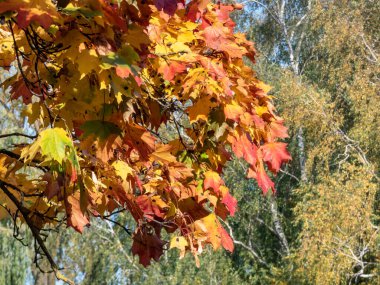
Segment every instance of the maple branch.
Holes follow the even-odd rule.
[[[19,228],[17,225],[17,221],[18,209],[15,214],[12,214],[11,210],[4,205],[0,203],[0,207],[2,207],[9,215],[12,218],[13,222],[13,231],[9,229],[10,232],[12,232],[13,237],[17,240],[24,246],[28,246],[28,244],[24,243],[23,238],[19,238]]]
[[[32,85],[36,84],[30,81],[29,81],[24,72],[22,67],[22,63],[20,61],[20,55],[23,59],[25,58],[25,54],[22,54],[18,47],[14,33],[11,21],[8,21],[8,25],[11,32],[12,37],[14,45],[14,49],[15,51],[18,68],[23,79],[26,85],[27,86]],[[17,23],[13,20],[16,24],[18,24]],[[28,90],[31,92],[29,88]]]
[[[179,125],[175,118],[173,118],[173,121],[175,125],[177,133],[178,133],[179,139],[181,143],[187,151],[188,148],[183,139],[181,133],[181,129],[180,131]]]
[[[59,269],[46,246],[39,232],[39,230],[33,223],[29,216],[30,210],[24,207],[12,193],[8,190],[7,186],[4,182],[0,180],[0,188],[4,193],[15,205],[20,212],[32,233],[33,236],[49,262],[52,269],[57,279],[58,279],[70,285],[74,285],[74,282],[69,279],[59,272]]]
[[[120,223],[111,219],[106,216],[103,216],[103,220],[104,219],[122,228],[128,235],[132,236],[132,235],[131,231]]]
[[[44,53],[40,51],[40,50],[38,47],[38,41],[30,35],[30,33],[28,29],[23,29],[25,33],[27,41],[32,51],[36,56],[36,61],[35,59],[34,67],[37,78],[38,85],[41,93],[41,95],[45,94],[47,95],[43,88],[42,87],[42,81],[40,77],[39,71],[38,64],[41,54],[44,55]],[[31,42],[31,40],[33,42],[33,46]],[[37,45],[36,43],[37,41]]]
[[[108,218],[119,213],[126,211],[125,207],[124,209],[123,207],[122,209],[115,211],[107,215],[101,216],[104,218]]]
[[[21,133],[15,132],[14,133],[4,134],[0,134],[0,138],[4,138],[14,136],[20,136],[28,138],[33,139],[37,138],[37,135],[29,135]]]
[[[20,227],[17,226],[17,219],[19,210],[17,209],[15,213],[13,214],[10,209],[6,207],[3,205],[1,205],[8,213],[11,218],[12,218],[13,224],[13,237],[21,243],[22,245],[27,247],[28,245],[28,244],[24,242],[24,238],[20,237],[22,238],[19,237],[20,233]]]
[[[20,193],[22,197],[42,197],[43,193],[31,194],[24,193],[21,189],[17,187],[2,180],[0,180],[0,183],[6,186],[7,187],[11,188],[16,191]]]
[[[4,149],[0,149],[0,154],[4,154],[19,161],[23,163],[21,159],[20,155],[17,154],[8,150]],[[46,172],[47,171],[49,171],[49,168],[46,166],[40,166],[37,164],[40,164],[42,162],[35,159],[34,158],[31,162],[35,164],[37,165],[34,165],[29,165],[32,166]]]
[[[12,15],[8,22],[10,33],[3,43],[14,42],[3,63],[14,62],[19,71],[11,82],[11,98],[22,97],[24,104],[39,98],[39,108],[31,110],[33,114],[42,116],[47,137],[42,136],[41,148],[0,149],[0,153],[6,154],[6,165],[12,163],[18,167],[31,165],[46,171],[58,171],[60,176],[52,176],[51,194],[58,196],[59,204],[44,203],[46,194],[42,188],[18,187],[2,182],[2,190],[16,206],[9,209],[14,220],[16,234],[25,222],[32,232],[35,249],[35,264],[53,271],[57,278],[71,284],[59,271],[45,245],[48,232],[53,231],[48,224],[51,215],[55,221],[65,214],[68,225],[81,232],[88,219],[81,220],[74,215],[78,205],[74,192],[76,188],[102,189],[107,198],[99,202],[102,208],[114,207],[113,199],[118,206],[115,212],[103,216],[94,214],[105,221],[113,232],[132,235],[142,264],[147,265],[151,258],[155,259],[167,249],[168,242],[161,239],[161,229],[166,228],[168,233],[185,224],[191,237],[190,244],[203,244],[204,238],[191,233],[196,231],[187,225],[201,219],[203,215],[192,215],[191,211],[199,212],[198,207],[204,208],[203,202],[195,197],[193,176],[196,171],[220,170],[230,157],[223,148],[218,149],[217,143],[226,143],[224,135],[234,135],[238,143],[255,130],[253,126],[235,133],[229,121],[240,124],[233,107],[227,112],[226,104],[232,100],[248,100],[241,110],[250,113],[250,109],[258,105],[270,108],[269,101],[256,102],[251,95],[259,90],[253,81],[256,73],[245,68],[243,57],[248,51],[253,62],[254,48],[242,37],[235,37],[232,29],[222,29],[219,25],[217,31],[207,31],[205,27],[189,25],[186,29],[192,31],[195,41],[186,36],[177,46],[165,36],[151,38],[151,32],[146,30],[145,20],[150,21],[150,13],[145,14],[146,19],[135,19],[135,13],[124,7],[114,7],[110,10],[103,5],[94,10],[95,15],[104,10],[109,16],[104,19],[114,32],[110,37],[101,24],[77,10],[70,13],[57,13],[55,5],[40,5],[38,15],[30,3],[25,6],[15,5],[16,20]],[[143,190],[145,183],[151,178],[161,182],[151,184],[163,201],[181,215],[160,217],[155,207],[143,208],[136,199],[143,195],[156,204],[149,193]],[[264,6],[289,33],[290,43],[295,50],[294,38],[284,11],[286,0],[280,0],[278,6],[266,0],[251,1]],[[182,143],[174,154],[152,157],[151,149],[157,150],[158,139],[161,135],[169,143],[173,137]],[[160,20],[150,25],[153,31],[174,34],[184,34],[176,27],[182,24],[180,19],[163,25]],[[250,240],[246,243],[234,239],[234,242],[246,248],[262,264],[268,266],[259,247]],[[138,225],[136,229],[116,217],[121,204],[135,214],[134,218]],[[126,170],[131,183],[123,196],[111,188],[124,175]],[[177,203],[182,196],[177,190],[190,189],[188,197],[194,200],[195,208],[188,209],[187,203]],[[209,3],[216,8],[209,11],[212,24],[220,22],[217,16],[220,11],[228,16],[220,5]],[[92,196],[80,194],[79,207],[92,206]],[[136,33],[129,38],[121,37],[130,24],[137,26]],[[23,200],[22,191],[42,196],[42,198]],[[77,46],[65,52],[66,46],[79,33]],[[207,120],[188,120],[194,113],[208,116]],[[237,83],[250,92],[230,92]],[[215,158],[204,159],[203,153],[208,150],[215,152]],[[141,33],[141,49],[131,43]],[[215,93],[223,93],[227,88],[232,98],[218,97]],[[193,162],[191,166],[183,160],[183,149]],[[127,166],[116,167],[114,159],[123,159]],[[47,28],[53,24],[65,33],[55,33]],[[128,68],[119,72],[108,67],[121,65]],[[263,117],[265,125],[279,119]],[[124,135],[120,142],[112,138],[115,133]],[[23,159],[24,153],[34,156],[32,162]],[[88,0],[83,0],[77,8],[87,8]],[[95,184],[85,185],[85,178],[92,179]],[[184,248],[198,256],[193,246]],[[185,3],[179,10],[185,11],[191,3]],[[197,109],[196,100],[207,105]],[[164,124],[169,128],[165,131],[156,131]],[[94,133],[94,139],[86,139],[87,133]],[[228,210],[232,213],[236,207],[232,202]],[[43,157],[52,163],[45,168]],[[75,16],[88,18],[85,21],[77,21]],[[32,177],[23,177],[23,181],[33,182]],[[105,119],[117,127],[106,126]],[[149,164],[141,165],[137,161],[142,159]],[[302,28],[306,16],[298,22]],[[162,212],[167,206],[156,205]],[[136,123],[137,128],[129,128],[132,122]],[[39,181],[47,180],[39,173]],[[84,163],[77,161],[80,153]],[[85,126],[90,120],[97,123]],[[258,137],[257,144],[264,144]],[[105,128],[96,125],[100,121]],[[204,243],[212,243],[212,237]],[[215,127],[206,127],[216,122]],[[68,198],[76,199],[72,204]],[[50,119],[51,130],[47,127]],[[142,208],[137,213],[135,207]],[[278,231],[275,223],[273,231]],[[90,146],[96,140],[95,147]]]

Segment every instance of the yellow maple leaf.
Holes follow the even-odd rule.
[[[5,163],[7,156],[3,155],[0,155],[0,177],[4,177],[5,176],[7,172],[7,168],[5,164]]]
[[[264,93],[268,93],[272,88],[272,87],[266,84],[261,81],[259,81],[256,83],[256,87],[264,91]]]
[[[78,54],[77,58],[78,70],[80,73],[80,79],[82,79],[92,71],[94,70],[98,70],[99,68],[99,59],[97,54],[95,50],[93,49],[86,49],[82,51],[82,52]]]
[[[134,176],[134,172],[132,168],[125,162],[121,160],[118,160],[111,164],[114,167],[116,174],[122,178],[124,181],[130,175]]]
[[[180,251],[180,257],[178,258],[182,259],[185,255],[186,251],[186,247],[189,245],[188,242],[185,237],[179,236],[181,237],[173,237],[170,242],[170,249],[174,248],[178,248]]]
[[[170,153],[171,147],[170,145],[163,145],[165,144],[158,146],[154,152],[150,155],[150,159],[153,160],[158,160],[165,163],[168,163],[177,161],[175,156],[174,156]]]

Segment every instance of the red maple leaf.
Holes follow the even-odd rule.
[[[23,79],[21,79],[17,81],[12,85],[12,90],[13,96],[12,94],[12,99],[17,99],[20,97],[22,97],[23,103],[26,104],[30,104],[32,101],[32,94],[28,87],[26,85]]]
[[[210,188],[213,189],[216,194],[219,194],[220,190],[220,186],[224,184],[223,180],[222,179],[217,172],[212,171],[208,171],[205,173],[204,188],[206,190]]]
[[[131,69],[128,67],[122,67],[118,66],[117,68],[116,66],[116,74],[120,77],[124,79],[128,77],[132,74]]]
[[[169,64],[162,65],[159,69],[159,72],[163,73],[163,77],[165,80],[172,81],[176,75],[185,71],[186,69],[186,65],[180,63],[175,61],[174,61]]]
[[[159,11],[161,10],[170,15],[172,15],[176,12],[177,8],[177,2],[180,2],[176,0],[154,0],[154,3],[157,8]]]
[[[144,128],[136,124],[131,124],[126,127],[125,132],[125,137],[123,138],[124,142],[128,144],[130,146],[138,151],[140,155],[144,160],[148,160],[149,156],[149,154],[153,152],[155,147],[155,138]]]
[[[224,248],[232,253],[234,249],[234,243],[231,237],[227,232],[221,225],[218,229],[220,235],[221,241],[221,243],[223,247]]]
[[[70,196],[66,199],[65,203],[67,215],[68,215],[67,224],[73,228],[77,231],[81,233],[83,232],[85,226],[89,226],[90,222],[88,216],[81,211],[80,202],[77,198],[73,196]]]
[[[23,29],[28,27],[30,23],[34,21],[36,22],[46,29],[48,29],[53,22],[53,18],[46,12],[35,8],[32,8],[28,9],[20,9],[18,12],[17,18],[18,26]]]
[[[285,138],[289,137],[287,130],[287,127],[284,126],[282,121],[273,121],[275,122],[271,122],[269,126],[269,131],[272,137],[272,139],[279,138]]]
[[[278,172],[280,168],[282,163],[288,162],[291,158],[291,157],[286,148],[286,143],[278,142],[274,142],[270,143],[267,143],[264,145],[260,147],[259,151],[261,152],[263,159],[267,164],[269,169],[273,172],[276,173]]]
[[[157,262],[163,253],[163,248],[164,242],[160,239],[158,229],[154,229],[151,225],[147,224],[148,225],[143,225],[137,228],[133,236],[133,243],[131,251],[133,255],[138,255],[140,264],[146,267],[151,264],[151,260],[153,259]]]
[[[258,167],[257,170],[252,168],[254,167],[249,168],[247,177],[249,178],[253,178],[257,180],[258,185],[262,190],[264,195],[265,194],[271,189],[273,193],[274,191],[275,193],[274,183],[269,177],[266,172],[261,162]]]
[[[237,202],[236,198],[235,198],[228,192],[223,198],[221,202],[225,205],[229,212],[230,216],[234,216],[235,213],[237,208]]]
[[[243,158],[251,165],[256,165],[257,157],[257,149],[258,149],[256,145],[250,141],[247,134],[244,134],[240,136],[232,136],[228,139],[231,144],[232,148],[233,151],[238,158]]]
[[[144,216],[145,217],[151,220],[155,220],[155,217],[163,218],[166,212],[159,208],[159,206],[155,203],[154,198],[149,197],[146,195],[141,195],[136,198],[136,204],[138,205],[142,212]]]

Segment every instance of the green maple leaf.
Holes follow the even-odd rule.
[[[95,136],[101,140],[106,140],[110,135],[114,134],[118,135],[122,132],[121,131],[119,127],[113,123],[105,121],[99,120],[91,120],[93,121],[88,121],[83,124],[80,128],[80,129],[84,131],[83,137],[85,138],[91,135]]]
[[[121,67],[128,67],[132,68],[132,65],[134,62],[139,60],[139,56],[131,46],[125,46],[121,49],[120,49],[118,53],[111,52],[107,55],[102,57],[102,62],[101,66],[105,69],[118,66]]]
[[[46,157],[47,157],[46,161],[54,160],[61,164],[62,164],[63,160],[67,157],[67,151],[72,152],[73,148],[74,148],[71,139],[67,135],[66,131],[61,128],[55,128],[51,129],[47,129],[40,133],[39,144],[41,150],[41,154]]]
[[[66,15],[67,14],[75,16],[81,15],[87,18],[92,18],[96,16],[101,16],[103,15],[101,11],[93,10],[88,8],[80,7],[76,7],[71,4],[66,4],[66,7],[62,9],[62,13],[63,11]],[[65,1],[60,1],[63,2],[67,2]]]

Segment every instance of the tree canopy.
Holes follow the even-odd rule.
[[[43,239],[45,232],[65,224],[80,232],[96,217],[116,223],[133,236],[132,253],[139,256],[141,263],[146,266],[160,258],[166,248],[179,248],[181,259],[187,251],[192,253],[198,265],[198,256],[209,243],[215,250],[221,247],[233,252],[234,244],[221,222],[236,212],[236,201],[223,180],[222,169],[233,155],[247,161],[247,178],[254,178],[264,193],[276,190],[269,173],[277,174],[282,163],[291,160],[284,143],[277,140],[288,136],[281,118],[277,116],[268,93],[271,88],[259,80],[244,59],[255,62],[255,49],[242,33],[233,32],[235,25],[229,14],[235,10],[241,9],[241,5],[214,3],[207,0],[180,1],[174,0],[113,1],[109,0],[64,1],[36,0],[0,1],[0,64],[6,71],[16,68],[1,85],[14,100],[21,99],[25,107],[22,117],[26,117],[37,133],[1,133],[0,138],[18,136],[26,139],[12,147],[0,150],[0,188],[1,216],[10,215],[16,223],[25,223],[31,231],[39,253],[46,257],[57,277],[70,282],[62,276]],[[135,221],[134,232],[112,219],[113,215],[122,211],[128,211]]]

